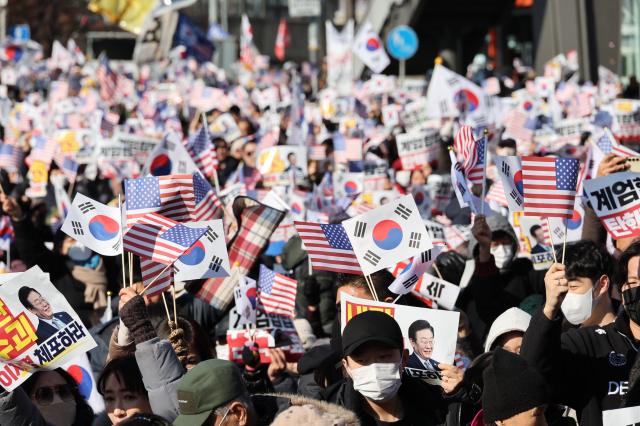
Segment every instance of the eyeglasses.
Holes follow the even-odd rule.
[[[37,389],[34,394],[34,398],[39,405],[46,406],[52,404],[54,399],[54,393],[58,395],[61,400],[65,402],[70,402],[74,400],[73,392],[72,386],[66,384],[64,385],[60,385],[48,387],[42,387]]]

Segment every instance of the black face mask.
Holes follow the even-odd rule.
[[[640,324],[640,287],[635,287],[622,292],[622,296],[624,304],[625,309],[630,319],[636,323],[636,324]]]

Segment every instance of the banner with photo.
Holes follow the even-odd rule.
[[[11,391],[21,384],[35,371],[41,369],[51,370],[61,366],[75,357],[95,347],[95,342],[77,315],[63,296],[50,281],[48,274],[44,273],[37,265],[0,285],[0,384],[6,391]]]
[[[275,146],[260,151],[257,163],[257,168],[263,176],[265,186],[284,185],[296,184],[296,182],[301,182],[307,174],[307,154],[306,147],[302,146]]]
[[[405,343],[405,347],[411,353],[404,373],[420,378],[429,384],[440,385],[442,376],[438,367],[438,363],[453,364],[455,352],[459,317],[459,312],[446,311],[400,305],[361,299],[342,293],[341,298],[341,325],[343,330],[350,319],[363,312],[370,310],[380,311],[388,314],[394,318],[401,328]]]

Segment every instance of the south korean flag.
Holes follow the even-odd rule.
[[[395,294],[400,295],[409,293],[422,278],[437,257],[443,250],[445,246],[439,245],[434,245],[432,249],[425,251],[414,257],[413,261],[402,271],[398,275],[388,288],[392,292]]]
[[[368,275],[406,259],[412,257],[432,248],[432,243],[421,218],[415,202],[411,195],[406,195],[380,207],[343,222],[344,228],[363,272]]]
[[[223,227],[222,220],[210,220],[206,221],[188,222],[182,224],[191,228],[207,228],[205,234],[188,249],[183,255],[178,258],[174,264],[174,276],[176,281],[185,281],[217,277],[225,277],[229,276],[230,270],[230,266]]]
[[[110,207],[94,200],[82,194],[77,193],[70,207],[61,229],[66,234],[95,252],[105,256],[114,256],[122,253],[121,232],[121,217],[120,210],[116,207]]]

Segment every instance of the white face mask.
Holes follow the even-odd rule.
[[[510,245],[498,245],[500,246],[490,248],[490,252],[494,258],[497,269],[502,269],[508,266],[511,262],[513,258],[513,247]]]
[[[593,299],[592,296],[592,291],[587,291],[586,293],[580,294],[568,292],[565,297],[561,305],[561,310],[568,321],[574,325],[578,325],[586,321],[591,316]]]
[[[75,242],[69,249],[67,254],[72,260],[76,262],[80,262],[88,260],[92,255],[92,251],[87,247],[81,243]]]
[[[396,395],[401,384],[400,369],[400,363],[374,363],[355,369],[349,369],[354,385],[354,389],[370,400],[377,401],[386,401]]]

